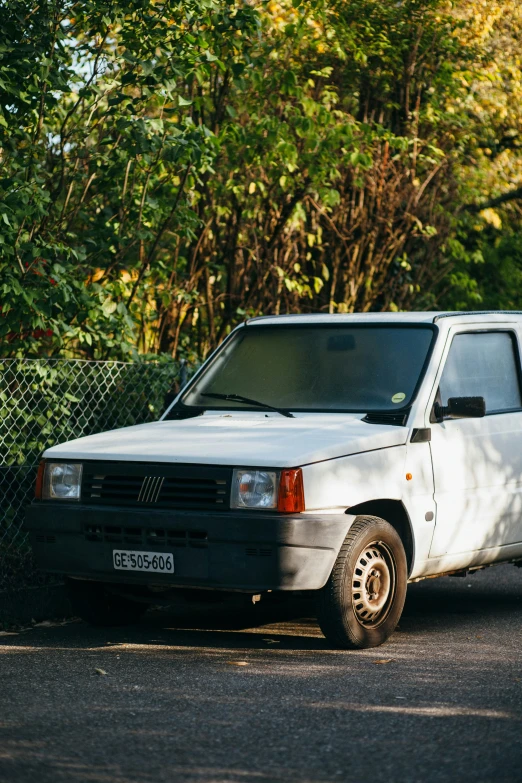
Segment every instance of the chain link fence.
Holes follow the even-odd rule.
[[[114,362],[55,359],[0,359],[0,590],[44,583],[44,578],[35,568],[23,523],[25,508],[32,500],[38,463],[43,450],[55,444],[95,433],[157,420],[164,410],[166,397],[178,388],[180,377],[182,386],[186,378],[186,368],[175,362]]]

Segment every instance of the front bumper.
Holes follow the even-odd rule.
[[[26,524],[39,567],[44,571],[107,582],[205,588],[257,592],[269,590],[317,590],[326,583],[351,521],[346,515],[303,514],[289,515],[243,511],[203,512],[137,509],[123,507],[78,505],[70,503],[35,502],[27,509]],[[161,574],[113,570],[112,549],[163,552],[173,552],[175,574]]]

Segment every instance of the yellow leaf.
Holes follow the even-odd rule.
[[[500,216],[497,211],[491,208],[488,208],[483,210],[479,213],[482,218],[489,224],[498,229],[502,229],[502,221]]]

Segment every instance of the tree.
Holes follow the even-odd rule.
[[[2,55],[0,141],[4,176],[0,193],[2,220],[2,304],[1,335],[15,353],[39,350],[43,338],[50,347],[102,356],[129,351],[132,345],[139,345],[144,326],[142,281],[157,260],[157,272],[164,272],[161,248],[193,236],[198,219],[191,207],[194,188],[210,171],[217,150],[214,132],[203,122],[194,122],[192,105],[197,101],[198,83],[206,79],[222,82],[218,75],[226,69],[218,55],[224,52],[232,66],[246,36],[256,31],[256,13],[248,6],[197,0],[186,2],[78,2],[59,0],[30,4],[16,0],[0,6],[2,29],[7,33]]]
[[[486,6],[476,0],[407,0],[392,5],[375,0],[128,0],[48,0],[40,2],[0,1],[0,24],[6,32],[0,63],[0,141],[3,176],[0,186],[0,279],[4,354],[55,353],[117,358],[133,351],[205,356],[242,318],[263,313],[429,308],[519,301],[505,291],[517,279],[520,182],[521,76],[518,63],[522,13],[515,0],[494,0]],[[493,296],[491,282],[500,268],[502,281]]]

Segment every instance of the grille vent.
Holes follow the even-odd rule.
[[[130,544],[135,545],[181,547],[204,548],[208,547],[208,531],[151,529],[149,528],[91,524],[84,527],[84,538],[90,542],[102,542],[114,544]]]
[[[84,474],[82,488],[82,500],[90,504],[121,505],[144,507],[153,505],[157,507],[187,509],[214,509],[227,510],[229,506],[231,471],[227,468],[219,468],[200,466],[178,466],[126,464],[124,473],[121,463],[102,463],[94,465],[86,463],[84,467]]]
[[[273,554],[272,548],[255,548],[246,548],[244,553],[248,556],[269,557]]]
[[[366,414],[362,421],[372,424],[387,424],[399,426],[405,426],[408,416],[409,411],[395,413],[393,412],[385,412],[381,413],[377,412],[371,412]]]

